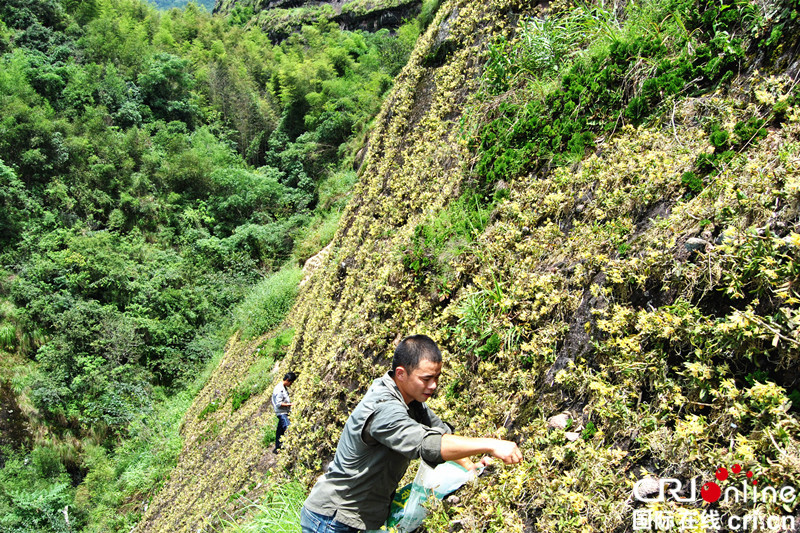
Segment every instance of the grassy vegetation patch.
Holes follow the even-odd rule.
[[[317,6],[290,8],[275,8],[262,10],[255,14],[255,23],[274,39],[284,39],[305,25],[314,23],[321,19],[328,20],[334,17],[336,13],[332,6],[324,4]],[[252,16],[252,13],[239,13],[240,17]],[[234,8],[233,14],[238,15]]]
[[[244,337],[252,338],[265,333],[279,324],[293,304],[298,288],[298,284],[302,276],[302,270],[295,266],[286,266],[254,287],[252,291],[237,308],[234,318],[236,329],[241,330]]]
[[[299,263],[303,263],[330,243],[333,238],[343,211],[349,198],[353,187],[357,180],[356,172],[348,170],[331,173],[320,184],[318,191],[319,200],[315,213],[315,217],[309,225],[299,234],[295,244],[294,254]]]
[[[251,397],[259,394],[266,390],[275,380],[275,364],[285,355],[294,333],[294,329],[288,328],[263,342],[261,346],[254,351],[258,357],[256,361],[249,369],[247,375],[229,394],[231,401],[231,410],[236,411]]]
[[[223,400],[219,399],[215,399],[209,403],[206,407],[204,407],[198,415],[198,420],[203,420],[215,412],[219,410],[223,403]]]
[[[490,47],[484,78],[490,109],[488,119],[472,142],[480,157],[474,171],[491,182],[529,172],[550,161],[558,165],[581,159],[596,143],[627,123],[638,125],[662,113],[664,104],[679,96],[694,96],[708,93],[729,82],[743,67],[748,46],[762,36],[765,15],[754,3],[739,1],[719,5],[703,2],[661,0],[654,2],[628,4],[624,18],[599,6],[579,6],[563,10],[555,9],[541,17],[524,20],[514,41],[500,39]]]
[[[253,502],[247,506],[247,512],[253,516],[242,524],[225,521],[225,531],[236,533],[292,533],[298,531],[300,526],[300,509],[307,495],[302,484],[296,481],[292,481],[273,486],[259,502]]]
[[[470,245],[485,228],[488,223],[491,210],[491,199],[488,205],[485,196],[473,191],[469,191],[450,204],[447,208],[429,217],[415,228],[411,244],[404,252],[403,265],[412,272],[416,282],[421,285],[432,284],[442,299],[449,297],[456,287],[457,275],[450,266],[454,258],[467,251]]]
[[[384,10],[396,8],[407,5],[410,6],[419,4],[420,0],[383,0],[379,1],[373,0],[353,0],[342,5],[342,13],[354,16],[364,16],[373,11],[380,10]]]

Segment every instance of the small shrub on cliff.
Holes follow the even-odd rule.
[[[698,177],[695,173],[691,171],[686,171],[681,177],[681,183],[688,189],[693,193],[697,193],[701,191],[703,187],[703,183],[702,179]]]
[[[406,249],[403,259],[404,266],[413,273],[417,284],[424,284],[429,280],[435,280],[435,288],[442,296],[448,296],[453,290],[449,266],[451,259],[464,252],[470,244],[486,227],[491,209],[482,195],[470,190],[444,210],[420,224],[415,229],[411,245]]]

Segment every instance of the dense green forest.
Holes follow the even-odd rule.
[[[345,32],[323,19],[276,45],[240,17],[215,17],[195,4],[163,12],[140,0],[9,0],[0,5],[0,297],[0,383],[4,401],[22,413],[17,441],[0,440],[0,531],[128,531],[138,516],[124,506],[156,489],[180,450],[179,419],[202,381],[202,368],[220,353],[227,337],[237,328],[254,337],[278,324],[296,293],[300,264],[330,241],[355,176],[353,157],[395,76],[404,65],[420,29],[413,20],[396,32]]]

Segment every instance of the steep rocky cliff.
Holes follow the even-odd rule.
[[[508,2],[449,2],[443,6],[434,28],[421,42],[378,119],[358,186],[333,245],[331,260],[304,291],[293,315],[298,332],[287,363],[302,373],[296,389],[298,412],[289,445],[297,452],[282,465],[311,481],[330,459],[341,425],[371,380],[386,371],[395,341],[410,333],[427,333],[443,345],[446,362],[440,395],[430,404],[465,435],[514,438],[526,453],[524,466],[499,469],[431,522],[428,529],[482,531],[622,530],[631,528],[633,482],[670,477],[712,479],[716,468],[741,463],[759,472],[761,483],[799,484],[797,328],[798,186],[797,117],[775,112],[774,104],[789,97],[798,68],[789,50],[796,47],[796,35],[784,28],[784,47],[760,64],[752,48],[741,64],[740,78],[725,89],[680,95],[645,125],[627,124],[622,112],[614,129],[597,137],[594,149],[564,165],[536,164],[517,176],[511,171],[493,185],[496,202],[486,214],[464,203],[464,193],[480,181],[468,141],[503,105],[503,95],[492,101],[473,99],[489,44],[536,7]],[[732,127],[752,119],[769,126],[741,140],[726,163],[694,189],[686,186],[710,153],[723,152],[711,123]],[[471,240],[447,228],[474,210],[480,220]],[[752,70],[756,65],[776,76],[763,76]],[[443,246],[435,245],[437,235],[451,240]]]
[[[410,333],[427,333],[441,344],[446,359],[440,392],[430,405],[462,435],[509,437],[520,444],[526,460],[518,467],[496,467],[461,495],[461,504],[445,504],[427,522],[428,531],[630,531],[633,511],[645,507],[633,498],[634,482],[669,478],[713,480],[717,468],[743,464],[763,484],[800,486],[798,392],[800,248],[800,114],[794,105],[796,30],[784,26],[783,44],[746,53],[736,78],[714,87],[677,91],[665,106],[657,93],[647,103],[656,109],[648,121],[637,121],[633,87],[617,105],[627,109],[607,131],[595,126],[592,144],[579,146],[571,160],[529,158],[500,180],[481,177],[475,139],[489,122],[508,109],[508,94],[487,97],[480,80],[490,44],[504,34],[513,47],[516,22],[539,7],[511,1],[474,2],[455,0],[445,3],[388,97],[369,140],[359,182],[325,261],[304,286],[289,320],[297,332],[280,370],[296,369],[301,375],[293,390],[295,406],[287,447],[275,471],[311,483],[330,459],[342,425],[370,382],[387,370],[395,341]],[[245,481],[229,488],[198,465],[179,474],[192,494],[233,494]],[[254,448],[229,446],[226,454],[254,463]],[[762,511],[796,516],[797,500]],[[200,510],[188,507],[185,530],[200,527]],[[727,514],[749,512],[740,503],[719,507]],[[159,524],[150,510],[151,530],[177,530]],[[159,496],[151,507],[167,507],[172,497]],[[661,507],[680,513],[689,512],[669,500]],[[258,412],[268,400],[265,395],[251,401]],[[246,361],[240,349],[225,356]]]

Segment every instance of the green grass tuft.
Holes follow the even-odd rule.
[[[281,270],[271,275],[256,286],[251,294],[247,296],[234,312],[235,328],[241,330],[243,338],[252,338],[262,334],[277,326],[283,319],[291,307],[297,294],[299,282],[302,278],[302,269],[292,266],[286,266]]]
[[[300,509],[306,497],[302,484],[298,482],[290,482],[276,487],[265,495],[261,502],[254,503],[249,506],[254,516],[251,520],[244,524],[238,524],[231,522],[224,522],[226,532],[237,533],[296,533],[300,528]]]

